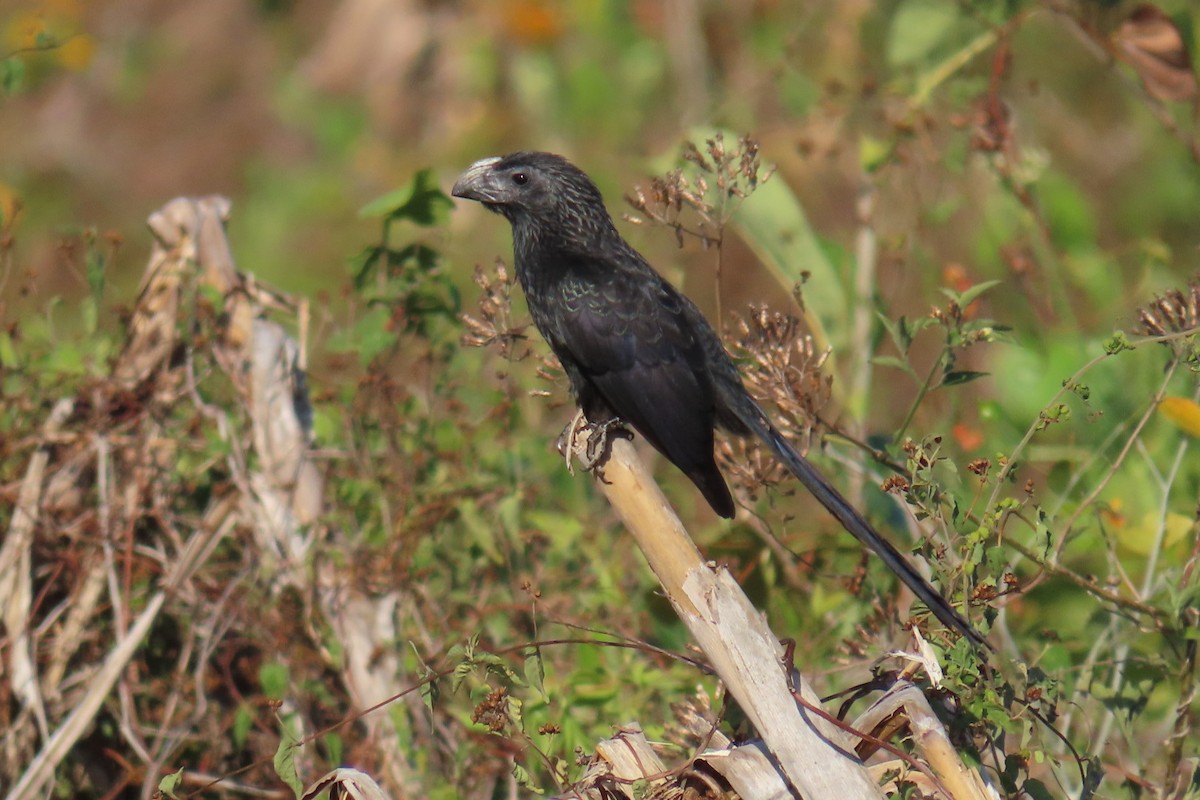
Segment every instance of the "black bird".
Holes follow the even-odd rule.
[[[850,504],[781,434],[746,390],[736,366],[700,310],[655,271],[639,253],[620,236],[598,190],[588,176],[561,156],[540,152],[519,152],[476,161],[459,177],[452,190],[454,196],[473,200],[506,217],[512,226],[516,275],[524,290],[533,321],[565,369],[577,403],[591,425],[619,420],[629,423],[694,482],[717,514],[731,519],[736,505],[714,458],[714,428],[761,439],[850,533],[876,552],[944,624],[983,646],[988,643]]]

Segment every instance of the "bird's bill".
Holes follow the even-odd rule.
[[[485,203],[494,203],[502,200],[496,178],[491,168],[500,161],[501,157],[491,157],[476,161],[458,177],[452,189],[453,196]]]

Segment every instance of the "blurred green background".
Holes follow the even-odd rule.
[[[1154,268],[1176,250],[1193,248],[1200,181],[1184,146],[1144,106],[1133,71],[1112,63],[1079,31],[1082,24],[1110,33],[1130,10],[1121,3],[1083,2],[1053,6],[1013,2],[756,2],[733,5],[691,0],[664,2],[435,1],[138,3],[7,0],[1,18],[4,51],[18,53],[19,77],[9,76],[0,123],[0,187],[6,208],[20,200],[21,263],[35,274],[38,291],[64,294],[80,287],[56,256],[56,232],[74,224],[120,232],[126,241],[113,278],[122,289],[136,281],[147,248],[140,221],[172,195],[220,192],[234,199],[233,241],[244,267],[287,288],[309,291],[338,285],[347,254],[373,231],[354,214],[367,201],[431,165],[445,183],[475,158],[522,148],[560,150],[597,177],[611,204],[698,123],[754,134],[831,245],[849,247],[855,226],[854,200],[866,160],[882,159],[877,219],[885,254],[880,291],[899,292],[954,263],[975,278],[1009,274],[1002,249],[1032,235],[986,166],[986,92],[996,79],[1021,170],[1011,180],[1035,188],[1072,295],[1031,309],[1105,328],[1122,311],[1113,302],[1168,280]],[[475,257],[504,245],[504,231],[471,208],[456,215],[445,246]],[[1010,63],[995,77],[996,38],[1010,25]]]

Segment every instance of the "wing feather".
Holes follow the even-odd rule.
[[[704,367],[704,350],[687,319],[683,304],[688,302],[656,274],[649,281],[639,274],[638,281],[619,271],[595,271],[563,270],[559,290],[564,299],[562,324],[554,325],[553,348],[567,353],[582,376],[599,393],[611,412],[629,423],[685,472],[712,465],[715,394]]]

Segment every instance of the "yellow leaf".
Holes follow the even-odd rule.
[[[59,63],[69,70],[82,71],[90,65],[95,49],[95,40],[90,36],[80,33],[65,40],[56,52]]]
[[[1125,549],[1140,555],[1147,555],[1153,547],[1158,535],[1160,518],[1157,512],[1148,512],[1136,523],[1116,532],[1118,541]],[[1168,512],[1166,519],[1162,547],[1166,549],[1176,544],[1190,532],[1193,522],[1190,517],[1174,512]]]
[[[44,33],[46,29],[44,19],[40,13],[25,11],[14,15],[9,19],[5,27],[4,38],[7,48],[13,50],[24,50],[36,48],[39,35]]]
[[[14,189],[0,181],[0,230],[13,227],[16,219],[22,207],[22,201]]]
[[[1190,436],[1200,438],[1200,404],[1187,398],[1181,397],[1166,397],[1159,404],[1159,413]]]

